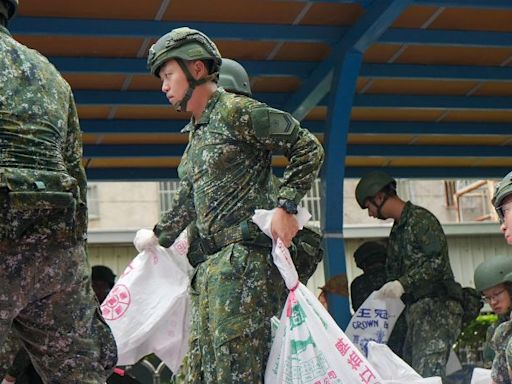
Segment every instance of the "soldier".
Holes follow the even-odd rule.
[[[407,331],[403,352],[404,359],[423,377],[438,376],[445,377],[446,365],[451,348],[460,332],[462,315],[461,298],[462,291],[460,285],[455,282],[448,256],[448,251],[446,238],[439,222],[432,213],[423,208],[401,200],[396,193],[396,181],[385,172],[375,171],[364,176],[359,182],[356,188],[356,199],[362,209],[368,209],[368,215],[384,220],[392,218],[394,222],[388,240],[386,269],[388,282],[377,292],[383,297],[401,298],[406,305],[405,312]]]
[[[484,347],[484,360],[487,362],[492,361],[492,374],[493,380],[497,383],[501,383],[510,382],[504,350],[511,331],[503,329],[499,332],[496,331],[499,325],[510,321],[510,313],[512,309],[512,257],[508,256],[498,256],[487,260],[478,265],[474,273],[474,280],[477,291],[481,293],[485,302],[489,303],[492,310],[498,317],[498,321],[487,329],[486,340]]]
[[[139,242],[138,247],[143,249],[158,242],[164,246],[169,246],[186,226],[195,219],[205,261],[199,264],[192,279],[192,292],[198,296],[200,334],[196,336],[200,354],[201,376],[197,382],[218,383],[234,382],[259,383],[263,381],[265,366],[270,347],[270,317],[280,310],[278,298],[283,286],[282,279],[270,258],[271,245],[250,220],[256,208],[267,209],[278,207],[272,221],[273,235],[289,247],[298,229],[294,215],[299,201],[310,188],[323,161],[323,150],[317,139],[288,114],[244,96],[234,95],[216,87],[221,56],[214,43],[204,33],[184,27],[176,29],[163,36],[151,47],[148,58],[149,70],[162,81],[162,90],[171,104],[177,109],[192,112],[191,122],[185,128],[189,135],[184,175],[171,208],[154,228],[154,233]],[[273,150],[281,150],[289,159],[278,194],[274,200],[271,166]]]
[[[353,254],[357,267],[363,270],[363,274],[355,278],[352,282],[350,286],[351,301],[353,310],[356,311],[372,292],[382,287],[387,282],[385,269],[386,257],[386,248],[382,243],[374,241],[368,241],[359,246]]]
[[[116,277],[112,270],[109,267],[101,265],[96,265],[92,267],[91,279],[92,283],[92,287],[98,300],[100,304],[104,301],[108,294],[114,286]]]
[[[90,271],[85,250],[85,237],[87,229],[86,178],[82,164],[81,132],[71,89],[67,83],[45,57],[15,41],[6,27],[18,7],[18,0],[0,0],[0,82],[1,86],[0,139],[0,279],[2,286],[0,301],[0,345],[3,345],[11,330],[23,344],[41,377],[45,383],[104,383],[116,361],[115,343],[109,328],[101,319],[90,281]],[[6,364],[11,364],[13,356],[0,351],[0,378],[5,375]]]
[[[496,329],[495,334],[492,340],[492,344],[496,353],[493,363],[492,377],[496,384],[506,383],[510,383],[512,378],[512,321],[509,320],[499,325]],[[501,224],[500,228],[508,244],[512,246],[512,172],[510,172],[497,184],[492,201],[498,215]],[[512,281],[512,273],[504,277],[508,281]],[[506,367],[503,366],[503,353],[505,355]]]

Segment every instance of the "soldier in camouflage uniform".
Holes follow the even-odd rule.
[[[500,324],[509,320],[512,309],[512,284],[505,280],[505,276],[512,271],[512,257],[500,256],[485,261],[479,265],[475,271],[474,279],[476,288],[482,295],[484,300],[489,304],[492,310],[497,315],[498,320],[487,328],[483,352],[484,363],[490,367],[496,354],[491,345],[491,341],[497,328]]]
[[[70,87],[45,57],[13,40],[6,27],[6,23],[14,14],[18,5],[18,0],[0,0],[0,253],[1,257],[0,280],[2,287],[0,298],[0,341],[2,345],[12,329],[30,355],[36,369],[45,383],[103,383],[116,361],[115,343],[109,328],[100,318],[98,305],[91,288],[90,271],[85,250],[85,236],[87,228],[86,179],[82,164],[81,134],[76,109]],[[5,370],[15,356],[0,350],[0,376],[5,375]]]
[[[510,320],[499,325],[496,329],[492,342],[496,355],[493,364],[492,378],[498,384],[507,382],[508,383],[512,382],[512,321]],[[510,172],[497,184],[492,201],[498,215],[501,224],[500,228],[508,244],[512,246],[512,172]],[[508,282],[512,282],[512,273],[510,272],[502,278]],[[512,291],[508,290],[507,293],[512,294]],[[502,363],[506,360],[506,366]],[[499,294],[496,291],[495,295]],[[505,359],[502,358],[505,354]]]
[[[189,134],[184,175],[171,208],[154,228],[154,234],[141,244],[141,248],[154,244],[156,240],[163,246],[169,246],[186,226],[195,219],[202,249],[207,259],[196,268],[191,284],[192,294],[197,296],[198,312],[194,317],[200,322],[190,330],[199,332],[196,337],[200,360],[191,363],[202,366],[201,375],[195,382],[216,383],[259,383],[263,381],[265,366],[270,347],[270,317],[280,310],[278,297],[282,289],[282,280],[270,257],[270,242],[261,237],[261,233],[250,220],[256,208],[267,209],[278,207],[272,221],[273,235],[289,247],[298,229],[294,215],[299,201],[310,188],[323,161],[323,150],[317,139],[288,114],[269,107],[248,97],[231,94],[216,86],[221,56],[214,44],[205,34],[185,27],[176,29],[160,38],[150,50],[148,61],[151,72],[162,80],[162,90],[175,109],[191,111],[193,117],[185,129]],[[274,199],[271,166],[272,152],[281,150],[289,160],[278,195],[278,200]]]
[[[374,241],[367,241],[359,246],[353,254],[357,267],[363,270],[363,274],[360,275],[353,280],[350,286],[351,301],[353,310],[357,311],[359,308],[372,292],[381,288],[387,282],[386,277],[385,266],[387,254],[386,253],[386,248],[382,243]]]
[[[403,351],[403,358],[423,377],[438,376],[445,377],[447,360],[452,346],[460,333],[463,310],[461,305],[462,291],[460,284],[455,282],[448,256],[447,241],[440,224],[433,214],[427,210],[400,199],[396,193],[396,181],[384,172],[374,171],[364,176],[359,182],[356,188],[356,198],[361,209],[367,209],[370,216],[385,220],[391,217],[394,221],[388,241],[386,268],[388,281],[378,292],[383,297],[401,298],[406,305],[405,314],[407,325],[407,333]]]

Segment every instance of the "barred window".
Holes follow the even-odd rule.
[[[87,202],[88,214],[88,218],[94,220],[100,218],[99,201],[98,185],[94,183],[89,182],[87,186]]]
[[[169,210],[171,202],[173,197],[177,191],[179,183],[179,180],[171,180],[159,183],[160,203],[160,213],[165,212]]]

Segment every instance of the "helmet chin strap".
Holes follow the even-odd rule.
[[[185,62],[181,59],[175,59],[184,73],[187,79],[188,84],[188,88],[185,94],[181,100],[173,104],[173,107],[179,112],[187,110],[187,105],[191,98],[194,90],[197,86],[205,83],[208,81],[218,78],[218,72],[215,72],[203,78],[199,79],[195,79],[190,72]]]
[[[382,212],[382,208],[386,201],[388,200],[389,196],[388,194],[385,194],[382,201],[380,205],[376,203],[375,198],[374,196],[371,200],[370,198],[371,203],[375,205],[377,208],[377,218],[382,220],[386,220],[387,218],[383,216]]]

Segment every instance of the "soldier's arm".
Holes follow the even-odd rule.
[[[431,215],[423,215],[420,217],[415,217],[415,221],[412,227],[411,241],[414,243],[415,254],[405,256],[412,258],[411,267],[407,274],[398,279],[406,291],[411,287],[424,283],[431,283],[444,276],[444,270],[446,262],[444,254],[446,250],[446,238],[439,223]]]
[[[264,146],[273,151],[280,151],[288,160],[288,164],[285,169],[277,197],[293,201],[298,204],[301,199],[310,189],[319,171],[324,159],[324,150],[316,137],[307,130],[301,127],[298,121],[289,114],[285,112],[265,106],[252,109],[250,117],[253,131],[256,137]]]
[[[192,185],[186,176],[182,174],[180,177],[180,181],[177,192],[171,201],[170,208],[169,210],[162,214],[160,221],[156,224],[153,230],[158,239],[160,244],[165,247],[171,246],[180,233],[186,228],[189,223],[195,220],[196,216],[193,202],[192,189]],[[180,172],[183,172],[184,164],[180,164]],[[186,156],[183,156],[182,162],[186,161]]]

